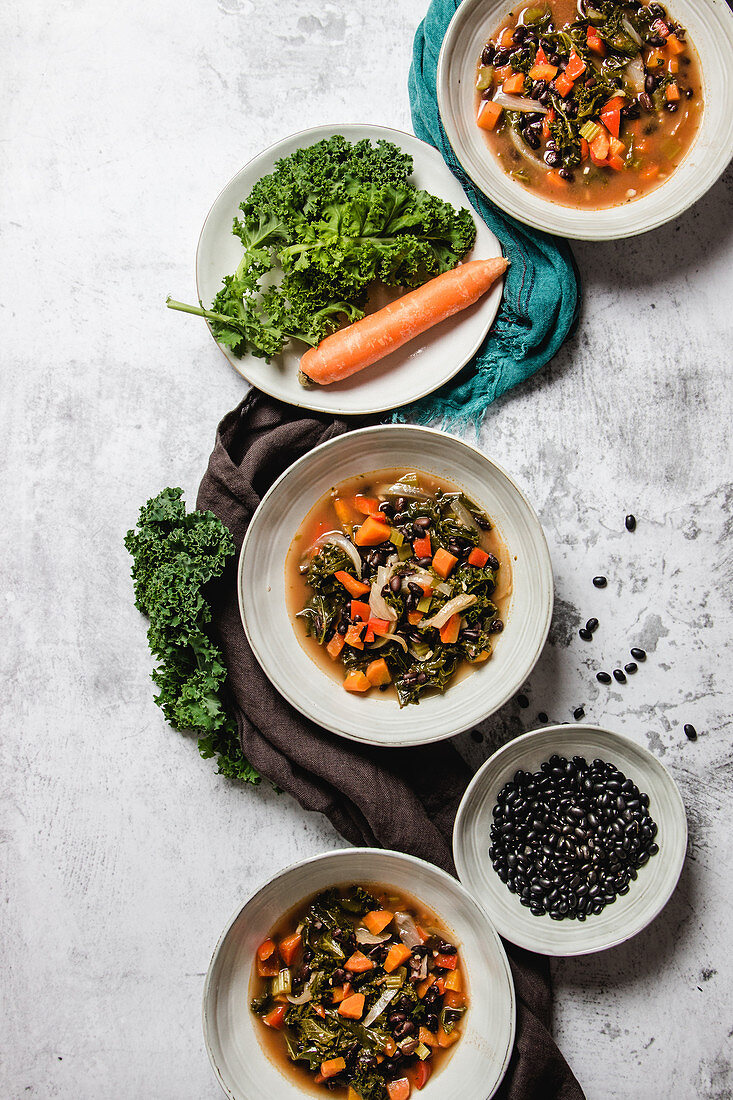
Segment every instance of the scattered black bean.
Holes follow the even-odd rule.
[[[520,708],[525,709],[529,707],[529,701],[526,695],[521,693],[516,696],[516,700]]]
[[[634,662],[629,662],[624,665],[624,670],[627,674],[631,675],[635,673],[638,669],[638,665]]]
[[[490,65],[493,63],[495,54],[495,47],[490,43],[484,47],[481,60],[483,65]]]
[[[591,633],[595,632],[599,625],[599,619],[592,617],[587,620],[585,627],[585,629]]]
[[[620,668],[613,669],[613,676],[617,682],[622,683],[626,683],[626,677],[624,673]]]
[[[671,113],[675,113],[679,107],[678,103],[673,101],[668,101],[670,102],[665,103],[664,108],[667,112]]]
[[[521,43],[525,40],[527,33],[527,28],[524,24],[519,24],[515,29],[512,35],[512,40],[517,43]]]
[[[592,640],[592,634],[590,630],[586,628],[580,628],[578,632],[580,638],[585,641],[588,642]]]
[[[502,632],[504,628],[504,622],[500,619],[494,619],[491,623],[489,629],[489,634],[497,634]]]
[[[432,558],[426,556],[418,559],[418,564],[421,568],[425,568],[425,569],[429,568],[432,562]]]
[[[689,740],[693,741],[697,739],[697,732],[694,726],[688,723],[684,725],[684,732],[686,736]]]
[[[625,525],[626,529],[630,532],[634,531],[636,527],[636,517],[632,514],[628,514],[625,518]]]
[[[646,652],[642,649],[637,647],[633,647],[630,651],[631,656],[637,661],[642,662],[646,661]]]
[[[602,589],[606,587],[608,582],[606,577],[600,575],[594,577],[592,582],[595,587],[599,589]]]
[[[609,684],[613,681],[610,675],[604,671],[596,673],[596,679],[601,683],[605,684]]]
[[[648,93],[644,92],[639,95],[638,100],[645,110],[650,113],[654,112],[654,104],[651,97]]]
[[[564,168],[559,169],[559,176],[569,182],[573,182],[575,178],[573,172],[568,169],[563,167]]]
[[[583,706],[581,705],[574,710],[573,715],[574,719],[578,720],[582,719],[585,715],[585,711]]]

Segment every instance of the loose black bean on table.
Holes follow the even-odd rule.
[[[493,810],[489,856],[500,879],[535,916],[549,915],[552,920],[573,919],[581,920],[598,913],[628,891],[639,870],[659,849],[655,841],[658,829],[648,811],[649,798],[613,764],[596,758],[591,764],[585,758],[554,755],[535,773],[519,770],[501,790]]]

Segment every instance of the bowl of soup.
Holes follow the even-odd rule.
[[[241,617],[252,651],[271,681],[289,703],[326,729],[362,743],[401,747],[441,740],[473,726],[506,702],[526,679],[546,640],[553,604],[552,570],[544,534],[533,509],[517,485],[496,463],[465,442],[440,431],[403,425],[386,425],[349,432],[314,449],[285,471],[263,499],[248,529],[240,556],[238,585]]]
[[[403,1100],[416,1095],[450,1098],[493,1096],[505,1072],[513,1045],[515,1018],[514,989],[504,949],[486,914],[457,881],[430,864],[400,853],[370,849],[348,849],[311,858],[284,870],[254,894],[231,921],[215,949],[204,988],[203,1024],[207,1049],[219,1082],[231,1100],[248,1100],[265,1095],[280,1100],[304,1096],[338,1096],[348,1100]]]
[[[703,8],[687,0],[671,4],[582,0],[550,0],[507,7],[493,0],[464,0],[452,20],[440,51],[437,86],[441,117],[453,149],[470,178],[501,208],[529,225],[575,239],[614,239],[648,231],[681,214],[717,180],[733,156],[733,118],[730,111],[729,59],[733,43],[733,16],[723,0],[713,0]]]

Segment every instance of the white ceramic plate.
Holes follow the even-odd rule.
[[[633,202],[603,210],[574,210],[537,195],[507,175],[489,149],[481,131],[475,124],[474,84],[477,60],[488,38],[495,32],[509,9],[504,0],[463,0],[450,24],[441,49],[437,79],[438,102],[443,124],[457,158],[478,187],[499,207],[526,224],[574,239],[601,240],[624,238],[646,232],[678,216],[700,198],[720,176],[733,156],[733,76],[730,69],[733,52],[733,17],[724,0],[670,0],[668,12],[685,26],[701,62],[705,102],[700,130],[684,161],[662,185]]]
[[[645,749],[621,735],[591,725],[551,726],[520,736],[497,751],[476,774],[464,796],[456,818],[453,837],[454,856],[460,880],[485,907],[500,934],[517,945],[542,954],[558,956],[582,955],[612,947],[632,937],[654,919],[666,904],[678,881],[686,853],[687,827],[684,803],[673,779],[659,761]],[[582,923],[575,920],[554,921],[548,916],[534,917],[496,875],[488,855],[492,811],[499,791],[518,769],[534,772],[555,753],[570,758],[575,755],[585,756],[589,761],[598,758],[611,762],[651,797],[649,811],[659,830],[656,840],[660,849],[639,872],[628,893]]]
[[[276,688],[298,710],[325,728],[353,740],[390,747],[412,746],[448,738],[480,721],[504,704],[517,691],[533,667],[547,638],[553,603],[552,569],[545,537],[534,510],[509,476],[477,449],[444,432],[404,425],[386,425],[352,431],[321,445],[293,464],[269,490],[255,513],[242,546],[239,569],[239,604],[245,631],[257,659]],[[285,556],[299,525],[318,500],[336,483],[361,474],[393,467],[414,469],[453,481],[486,510],[498,529],[513,561],[513,590],[506,624],[491,658],[441,695],[428,695],[418,704],[400,709],[395,697],[377,692],[361,697],[345,692],[340,681],[321,669],[310,657],[298,639],[286,605]]]
[[[323,387],[304,388],[298,381],[299,359],[307,347],[295,343],[268,364],[263,359],[248,355],[238,359],[225,347],[218,345],[233,367],[261,391],[296,406],[337,414],[363,415],[385,411],[412,402],[438,388],[454,376],[479,348],[498,311],[504,281],[500,279],[482,299],[470,308],[435,327],[378,363],[342,382]],[[230,230],[240,205],[260,178],[273,170],[276,161],[320,140],[339,133],[352,143],[362,139],[391,141],[414,158],[413,183],[460,208],[470,208],[462,188],[435,149],[407,133],[379,126],[348,124],[340,126],[321,126],[289,136],[255,157],[225,186],[210,210],[201,232],[196,259],[197,296],[209,307],[225,275],[233,273],[242,257],[242,245]],[[476,244],[468,259],[500,257],[501,249],[497,238],[474,213],[477,230]],[[387,301],[376,302],[377,308]]]
[[[463,1034],[445,1067],[432,1077],[420,1095],[427,1100],[490,1100],[504,1075],[514,1042],[515,1004],[512,979],[503,946],[484,911],[456,880],[428,863],[401,853],[372,849],[348,849],[314,857],[282,871],[256,893],[233,918],[216,946],[204,986],[203,1023],[206,1046],[216,1076],[230,1100],[297,1100],[304,1095],[266,1056],[256,1032],[260,1025],[249,1010],[250,984],[256,948],[266,937],[275,921],[298,903],[333,885],[380,883],[412,895],[433,911],[456,936],[467,978],[470,1006],[462,1028]]]

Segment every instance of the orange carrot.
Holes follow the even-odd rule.
[[[345,643],[345,637],[336,632],[325,648],[332,660],[337,660],[343,650]]]
[[[302,942],[302,936],[298,933],[293,933],[282,940],[279,945],[279,951],[282,958],[286,965],[290,966]]]
[[[383,968],[387,973],[391,973],[404,963],[411,956],[411,949],[405,945],[401,943],[399,944],[393,944],[390,948],[383,964]]]
[[[574,86],[574,81],[570,79],[564,71],[555,79],[553,86],[563,98],[567,96]]]
[[[458,561],[457,557],[440,547],[436,552],[433,559],[432,566],[436,573],[445,580],[454,568]]]
[[[363,514],[368,515],[372,515],[380,512],[379,501],[375,498],[369,498],[362,495],[356,495],[353,502],[356,509]]]
[[[438,1032],[438,1046],[442,1048],[447,1048],[454,1044],[460,1037],[460,1033],[455,1027],[450,1033],[446,1033],[441,1025]]]
[[[532,68],[529,71],[529,77],[536,82],[540,80],[549,82],[554,79],[558,71],[558,67],[545,62],[540,62],[536,61]]]
[[[386,636],[389,634],[393,624],[390,621],[374,617],[370,617],[367,624],[367,629],[376,635],[382,636]]]
[[[370,970],[375,967],[374,961],[367,956],[362,951],[357,950],[345,961],[343,965],[345,969],[354,973],[362,973]]]
[[[275,977],[279,974],[280,964],[275,955],[273,955],[264,960],[258,958],[257,963],[257,972],[260,977]]]
[[[453,992],[462,992],[462,978],[460,969],[457,969],[447,974],[444,982],[446,990]]]
[[[488,560],[489,555],[483,550],[478,547],[474,547],[470,553],[467,560],[470,565],[478,567],[483,567]]]
[[[586,66],[582,58],[572,49],[565,71],[569,79],[575,81],[585,72]]]
[[[405,1077],[387,1082],[387,1093],[390,1100],[409,1100],[411,1093],[411,1085],[409,1080]]]
[[[667,40],[666,44],[666,48],[671,55],[679,55],[685,51],[685,47],[675,35],[670,35]]]
[[[370,605],[366,602],[354,599],[352,599],[350,606],[350,614],[352,619],[356,619],[357,615],[364,622],[368,621],[371,616],[371,610]]]
[[[344,570],[339,570],[334,575],[337,580],[345,587],[352,597],[357,598],[369,592],[371,587],[370,585],[357,579]]]
[[[445,645],[453,644],[457,641],[460,629],[461,618],[460,614],[453,614],[440,630],[440,634],[441,642]]]
[[[385,357],[428,329],[476,302],[506,269],[507,261],[502,257],[471,261],[440,275],[380,310],[329,336],[316,347],[307,351],[300,361],[301,372],[311,381],[323,385],[346,378]],[[368,517],[355,539],[358,545],[366,545],[358,539],[372,517]]]
[[[320,1073],[325,1080],[335,1076],[341,1072],[346,1068],[346,1063],[344,1057],[339,1057],[322,1062],[320,1069]]]
[[[362,918],[362,922],[367,929],[374,935],[379,935],[387,927],[394,917],[394,913],[387,910],[379,910],[369,912]]]
[[[503,111],[502,107],[492,100],[482,100],[477,116],[477,125],[481,128],[486,130],[493,131]]]
[[[413,1083],[418,1090],[422,1090],[425,1086],[431,1075],[432,1071],[432,1065],[430,1061],[423,1062],[419,1061],[411,1070]]]
[[[390,538],[390,528],[385,524],[376,519],[374,516],[367,516],[364,522],[359,528],[354,537],[354,542],[359,546],[369,546],[378,545]],[[335,339],[335,337],[342,334],[338,333],[330,337],[319,346],[320,348],[329,340]],[[310,355],[309,351],[306,355]],[[333,381],[332,377],[329,381]],[[342,330],[345,332],[349,330]]]
[[[678,101],[680,98],[679,86],[675,83],[670,83],[665,90],[665,94],[667,101],[672,102]]]
[[[345,643],[356,649],[363,649],[364,645],[362,638],[362,634],[366,628],[366,622],[350,624],[345,635]],[[367,690],[362,688],[357,688],[353,690]],[[349,687],[347,690],[351,690]]]
[[[443,1003],[444,1007],[453,1008],[459,1008],[463,1006],[464,1002],[464,997],[462,991],[455,991],[447,989],[445,994]]]
[[[366,677],[373,686],[379,686],[391,683],[391,678],[388,667],[383,657],[373,661],[367,666],[366,673]]]
[[[339,1006],[337,1012],[341,1015],[347,1018],[357,1020],[361,1019],[364,1010],[365,1000],[364,994],[360,993],[354,993],[342,1001]]]
[[[268,1026],[277,1030],[282,1030],[285,1026],[285,1017],[289,1008],[289,1004],[280,1004],[263,1017],[263,1022]]]
[[[503,82],[503,91],[508,94],[518,94],[522,92],[524,85],[524,75],[521,73],[514,73],[507,79]]]
[[[354,671],[345,678],[343,686],[346,691],[354,693],[360,693],[369,691],[372,686],[370,682],[361,671]]]
[[[259,959],[263,961],[269,958],[276,951],[276,945],[272,939],[268,939],[263,942],[257,950],[257,955]]]
[[[413,552],[417,558],[432,557],[432,551],[431,540],[429,534],[426,534],[413,540]]]

